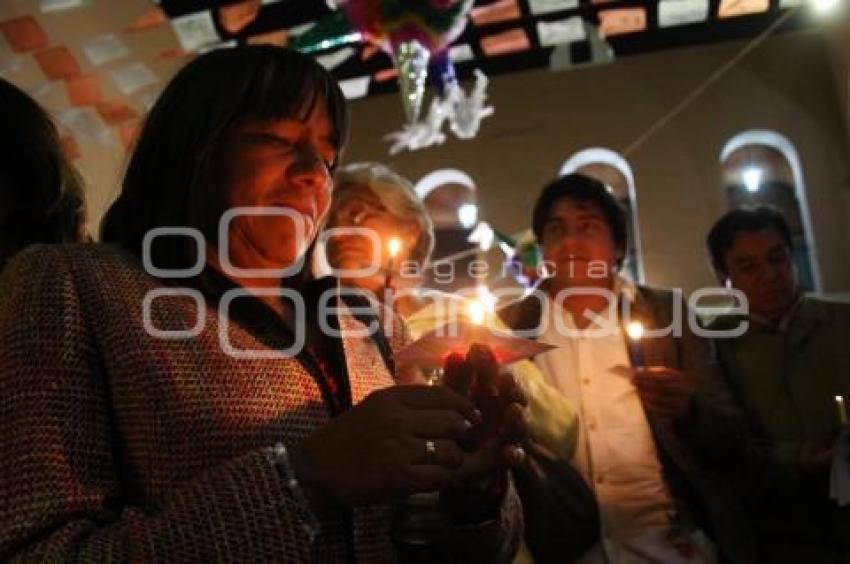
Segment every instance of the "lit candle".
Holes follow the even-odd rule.
[[[481,342],[482,338],[481,332],[486,320],[488,308],[487,296],[489,296],[489,292],[484,288],[480,286],[477,289],[478,297],[470,298],[467,302],[467,316],[472,326],[469,339],[469,345]]]
[[[839,418],[839,423],[843,426],[848,424],[848,418],[844,401],[843,396],[839,395],[835,395],[835,400]]]
[[[476,327],[484,325],[486,314],[486,307],[484,303],[477,299],[471,299],[468,304],[467,311],[470,320]]]
[[[633,368],[640,368],[644,367],[644,356],[641,342],[644,332],[644,326],[638,321],[631,321],[626,327],[626,331],[628,338],[628,352]]]
[[[395,261],[396,263],[396,258],[402,247],[402,243],[400,239],[395,236],[388,241],[388,253],[389,257],[388,266],[386,274],[385,286],[388,291],[392,286],[392,277],[396,268]]]

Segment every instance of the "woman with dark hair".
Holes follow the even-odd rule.
[[[56,129],[47,113],[25,93],[5,80],[0,79],[0,123],[8,134],[0,136],[0,271],[12,256],[29,244],[75,242],[85,239],[85,208],[81,183],[75,171],[63,156]]]
[[[332,174],[348,133],[344,97],[328,73],[311,58],[279,47],[246,47],[203,54],[180,71],[162,93],[142,129],[119,196],[103,221],[103,244],[36,248],[18,255],[0,281],[0,451],[0,559],[126,561],[393,561],[387,501],[416,492],[441,488],[453,524],[445,537],[461,557],[504,558],[516,547],[519,512],[505,469],[522,456],[516,445],[524,433],[519,392],[501,374],[485,348],[451,364],[458,391],[473,378],[494,392],[498,408],[485,413],[486,429],[477,424],[481,416],[468,396],[447,387],[393,386],[392,351],[405,340],[398,326],[391,336],[366,330],[376,325],[367,310],[343,302],[332,279],[314,280],[300,273],[329,207]]]

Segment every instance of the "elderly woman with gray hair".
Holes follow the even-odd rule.
[[[370,291],[379,301],[384,302],[386,286],[391,283],[394,291],[393,308],[404,317],[410,316],[425,304],[411,291],[421,284],[421,273],[429,258],[434,246],[433,223],[409,181],[383,164],[368,162],[347,165],[336,174],[333,200],[327,223],[325,251],[328,264],[344,285]]]

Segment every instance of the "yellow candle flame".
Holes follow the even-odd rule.
[[[484,324],[486,313],[486,307],[484,303],[479,300],[474,299],[469,301],[468,308],[468,315],[472,323],[479,326]]]
[[[638,321],[629,322],[626,328],[626,332],[630,339],[635,340],[640,340],[643,336],[644,332],[644,328],[642,324]]]
[[[395,258],[401,250],[402,244],[401,239],[394,237],[389,240],[388,245],[388,251],[391,258]]]

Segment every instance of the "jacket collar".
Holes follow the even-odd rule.
[[[497,315],[509,328],[538,338],[544,311],[544,302],[550,308],[551,302],[547,289],[548,285],[544,282],[523,298],[509,304],[498,311]],[[613,291],[620,299],[620,304],[624,300],[628,300],[632,309],[632,318],[639,319],[652,319],[653,315],[651,303],[645,294],[647,289],[619,276],[615,279]]]

